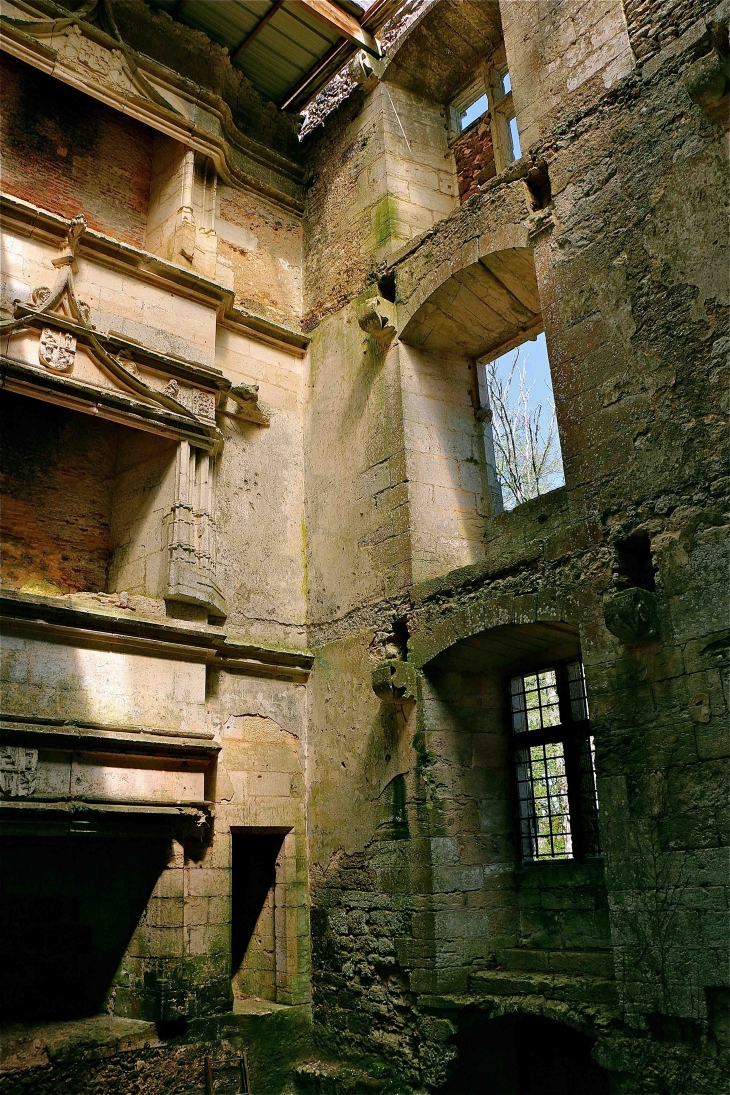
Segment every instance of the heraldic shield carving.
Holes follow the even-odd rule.
[[[54,372],[61,373],[68,373],[72,371],[75,359],[77,341],[76,337],[69,332],[63,332],[46,327],[42,329],[39,345],[39,359],[41,363]]]
[[[30,796],[35,792],[36,786],[38,751],[31,748],[2,745],[0,749],[0,794],[6,797],[15,797],[22,798]]]

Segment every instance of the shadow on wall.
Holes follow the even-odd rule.
[[[0,848],[3,884],[0,902],[0,967],[3,971],[3,990],[0,996],[0,1018],[6,1022],[69,1019],[95,1014],[103,1009],[105,998],[156,883],[169,858],[169,840],[106,839],[80,834],[71,836],[5,837]]]
[[[478,1013],[462,1018],[457,1039],[458,1055],[456,1068],[450,1079],[439,1091],[443,1095],[609,1095],[608,1074],[590,1057],[591,1039],[567,1026],[552,1020],[532,1016],[514,1015],[487,1020]]]

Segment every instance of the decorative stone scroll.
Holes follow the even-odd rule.
[[[15,746],[0,745],[0,795],[9,798],[25,798],[34,794],[36,787],[38,753],[37,749]]]

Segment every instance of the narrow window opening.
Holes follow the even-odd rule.
[[[523,859],[527,862],[578,858],[601,854],[595,776],[595,751],[590,729],[584,670],[579,660],[510,678],[510,708],[514,748],[521,849]]]
[[[232,833],[232,925],[231,946],[232,976],[234,997],[253,997],[276,1001],[276,946],[275,899],[277,860],[281,852],[285,833]]]
[[[478,364],[480,403],[479,417],[483,423],[490,512],[512,509],[524,502],[562,486],[565,482],[549,362],[544,333],[491,361]]]
[[[526,179],[526,183],[533,211],[546,208],[552,202],[551,183],[547,162],[542,161],[531,169]]]
[[[512,147],[512,161],[516,160],[520,158],[522,154],[516,117],[512,116],[509,120],[509,128]]]
[[[651,541],[648,533],[637,533],[616,544],[618,560],[618,575],[624,587],[638,587],[654,593],[656,588],[655,577],[655,570],[651,547]]]
[[[391,303],[395,302],[396,291],[395,274],[386,274],[377,280],[378,291],[383,298]]]

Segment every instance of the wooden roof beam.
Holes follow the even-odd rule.
[[[361,26],[359,22],[332,0],[293,0],[293,2],[304,8],[335,32],[344,37],[358,47],[365,50],[374,57],[379,58],[382,54],[380,45],[375,37]]]

